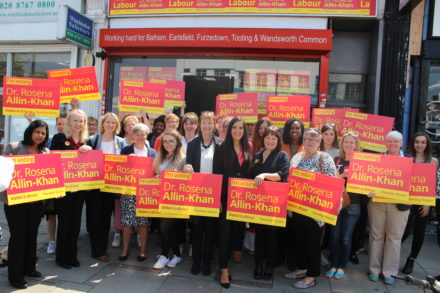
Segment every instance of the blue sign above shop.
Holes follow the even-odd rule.
[[[93,20],[86,17],[80,13],[72,9],[66,5],[60,6],[58,25],[58,31],[57,38],[65,40],[85,48],[92,48],[93,26]]]

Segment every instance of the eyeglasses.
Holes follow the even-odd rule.
[[[270,130],[274,131],[278,131],[279,133],[279,128],[275,126],[267,126],[264,128]]]
[[[323,126],[327,126],[332,127],[332,128],[336,126],[335,124],[331,123],[326,123],[324,124],[323,125]]]
[[[319,134],[321,134],[321,131],[319,129],[310,127],[311,128],[308,128],[304,131],[307,132],[314,131],[318,133]]]
[[[320,139],[316,139],[306,138],[302,140],[305,142],[310,142],[317,143],[321,141]]]
[[[358,135],[358,134],[354,132],[350,131],[349,131],[345,133],[344,132],[343,137],[345,137],[349,136],[356,137],[357,139]]]

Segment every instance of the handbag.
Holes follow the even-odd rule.
[[[344,189],[342,199],[343,199],[342,203],[341,210],[348,206],[349,204],[350,206],[350,198],[348,193],[345,188],[344,186]],[[339,165],[340,161],[340,159],[339,157],[336,163],[336,165]]]

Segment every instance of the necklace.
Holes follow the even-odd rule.
[[[205,145],[202,138],[201,146],[205,149],[205,150],[210,148],[210,147],[212,144],[214,140],[214,138],[212,137],[208,145]]]

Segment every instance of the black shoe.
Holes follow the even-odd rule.
[[[118,260],[119,258],[119,261],[126,261],[128,257],[128,253],[124,256],[119,256]]]
[[[413,269],[414,263],[415,260],[410,258],[411,257],[408,257],[405,264],[404,268],[402,269],[402,273],[407,275],[412,273]]]
[[[221,275],[220,277],[220,281],[221,287],[226,288],[224,289],[228,289],[230,288],[231,280],[232,280],[231,275],[227,276],[229,277],[229,282],[227,283],[222,283],[221,280]]]
[[[259,264],[261,265],[256,265],[254,273],[254,279],[259,280],[261,280],[263,276],[263,265]]]
[[[28,287],[26,282],[24,281],[20,281],[22,282],[10,282],[11,286],[15,287],[17,289],[26,289]]]
[[[440,275],[439,275],[434,278],[438,281],[440,281]]]
[[[145,261],[147,257],[146,256],[142,256],[138,255],[137,257],[137,261],[140,262],[141,262]]]
[[[72,269],[72,266],[70,265],[59,263],[57,263],[58,266],[65,269]]]
[[[271,264],[266,263],[263,276],[263,280],[271,280],[273,275],[273,269]]]
[[[349,256],[349,260],[354,264],[359,264],[359,259],[356,253],[354,253]]]
[[[25,276],[33,278],[41,278],[42,276],[43,275],[39,272],[37,271],[33,271],[31,272],[25,273]]]
[[[205,276],[209,276],[211,273],[211,263],[207,261],[204,261],[202,264],[202,275]]]
[[[80,267],[80,262],[77,260],[72,263],[72,267]]]
[[[194,275],[198,275],[200,273],[201,269],[200,263],[193,263],[192,267],[191,268],[191,274]]]

